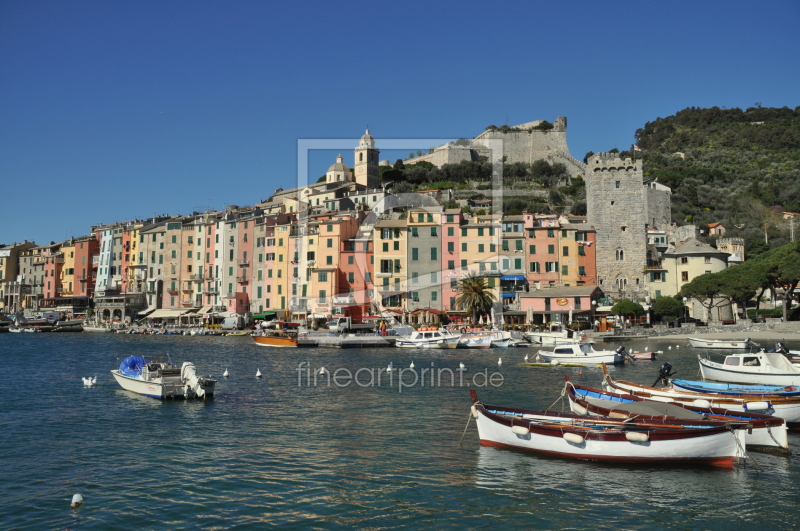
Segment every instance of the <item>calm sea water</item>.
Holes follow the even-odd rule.
[[[460,445],[470,406],[468,383],[478,371],[501,372],[504,385],[479,389],[480,399],[490,404],[546,408],[559,398],[565,373],[582,384],[600,386],[600,369],[534,369],[517,366],[534,349],[429,351],[394,349],[271,349],[254,346],[249,337],[136,336],[88,334],[0,334],[4,377],[0,381],[0,529],[261,529],[268,527],[307,529],[356,528],[379,529],[409,528],[672,529],[796,528],[800,496],[800,459],[752,453],[758,466],[730,471],[710,468],[618,466],[568,461],[479,446],[473,422]],[[158,401],[121,390],[109,374],[122,356],[170,354],[174,361],[194,361],[200,373],[218,377],[215,399],[204,401]],[[617,377],[650,385],[663,361],[670,361],[685,379],[697,376],[696,352],[684,341],[629,342],[629,350],[665,350],[659,362],[640,362],[613,369]],[[419,385],[401,389],[382,372],[381,387],[377,385],[377,372],[392,363],[396,373],[414,361],[416,368],[457,368],[460,361],[467,366],[463,387],[445,377],[441,386]],[[315,368],[358,370],[361,385],[336,386],[297,370],[302,361]],[[68,507],[73,493],[81,493],[86,501],[77,511]],[[97,388],[84,388],[80,377],[98,375]],[[792,451],[800,451],[800,436],[790,435]],[[404,382],[411,386],[414,378],[406,372]],[[376,377],[370,386],[369,368]]]

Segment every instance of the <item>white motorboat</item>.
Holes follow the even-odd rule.
[[[756,345],[748,337],[744,340],[718,340],[694,338],[688,338],[688,340],[692,346],[696,348],[715,349],[721,349],[746,350]]]
[[[498,348],[508,348],[511,336],[510,332],[506,332],[499,330],[470,329],[462,328],[458,348],[475,348],[479,349]]]
[[[204,398],[213,396],[216,380],[197,376],[194,364],[190,362],[185,362],[177,369],[168,358],[159,360],[147,359],[140,356],[130,356],[122,360],[119,369],[110,371],[115,379],[123,389],[144,395],[162,399],[173,398]]]
[[[411,335],[398,337],[395,343],[395,347],[406,348],[437,349],[450,349],[457,348],[461,335],[452,333],[442,329],[426,330],[428,329],[423,329],[413,332]]]
[[[556,360],[560,363],[597,364],[601,363],[616,364],[624,363],[626,353],[624,347],[620,347],[616,350],[594,350],[592,343],[574,343],[556,346],[552,351],[546,351],[542,350],[538,351],[538,355],[543,361],[550,362]]]
[[[706,379],[730,383],[765,385],[793,386],[800,385],[800,367],[792,363],[781,353],[758,352],[754,353],[739,354],[726,356],[724,363],[718,363],[698,356],[702,377]]]
[[[525,332],[524,335],[529,342],[540,344],[544,346],[568,344],[580,341],[585,341],[587,337],[575,331],[568,329],[556,329],[558,330],[531,331]]]
[[[113,329],[109,327],[97,325],[89,325],[83,324],[83,331],[86,332],[105,333],[109,333],[113,331]]]

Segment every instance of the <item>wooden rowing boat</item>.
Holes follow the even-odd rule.
[[[643,422],[627,422],[611,419],[600,419],[584,416],[527,410],[518,408],[484,405],[479,401],[475,392],[471,390],[473,406],[471,412],[477,423],[481,445],[512,448],[547,455],[584,460],[627,463],[698,463],[732,468],[737,459],[743,458],[743,429],[736,426],[712,426],[700,428],[689,428],[676,424],[675,420],[654,419]]]

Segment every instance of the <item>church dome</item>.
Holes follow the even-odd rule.
[[[328,172],[349,172],[350,170],[347,165],[343,163],[343,158],[341,154],[339,154],[336,159],[336,163],[329,167]]]

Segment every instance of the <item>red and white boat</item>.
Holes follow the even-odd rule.
[[[608,391],[623,394],[628,394],[660,402],[675,402],[693,405],[701,405],[705,407],[716,407],[739,412],[745,411],[759,413],[783,418],[786,422],[789,429],[800,429],[800,397],[786,397],[766,395],[741,395],[735,396],[710,393],[700,393],[671,388],[661,388],[646,386],[612,378],[609,374],[607,366],[603,363],[604,379],[604,388]]]
[[[627,394],[613,393],[574,384],[565,376],[567,383],[567,394],[572,412],[581,415],[591,415],[621,419],[631,419],[647,421],[670,418],[694,425],[715,425],[729,423],[743,423],[747,425],[745,441],[748,448],[780,453],[791,453],[788,446],[787,426],[784,419],[768,415],[748,412],[735,412],[723,409],[676,403],[668,403],[653,401]]]
[[[479,400],[472,389],[472,414],[476,421],[481,444],[529,451],[545,455],[585,460],[627,463],[695,463],[731,467],[744,456],[744,430],[738,427],[726,426],[688,428],[668,420],[656,420],[645,422],[627,422],[620,420],[536,411],[507,407],[484,405]]]

